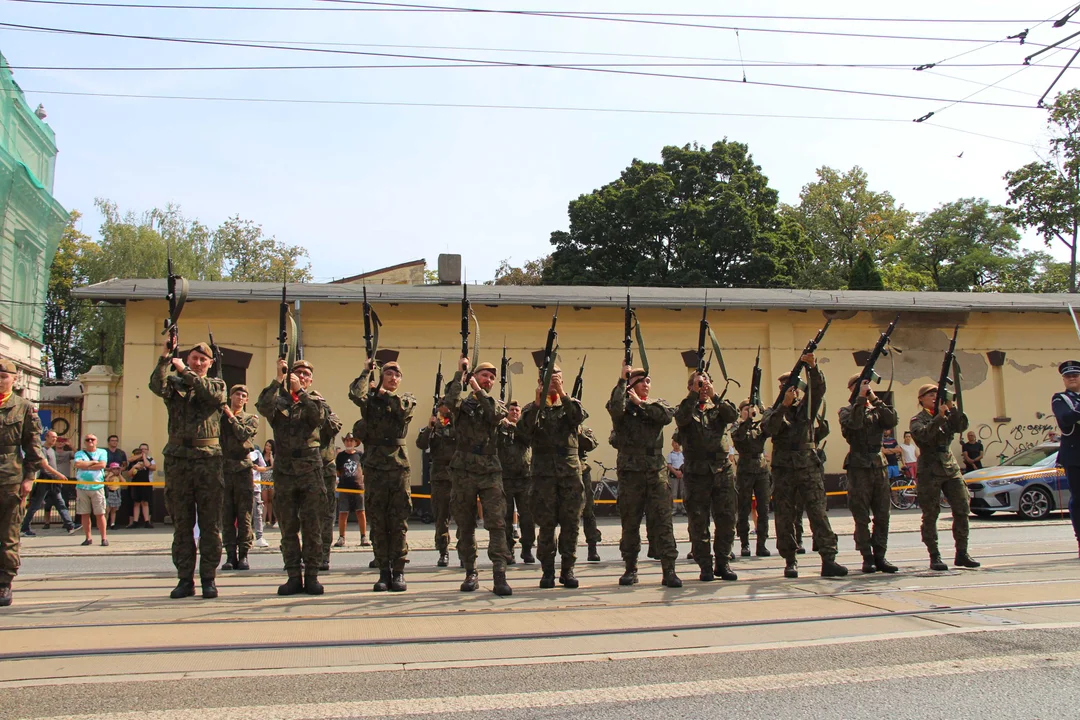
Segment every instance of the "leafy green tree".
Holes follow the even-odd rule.
[[[44,317],[43,340],[47,362],[46,369],[51,377],[62,379],[71,379],[86,371],[93,362],[84,351],[82,340],[92,313],[87,303],[71,296],[73,289],[86,283],[85,260],[98,251],[97,245],[86,235],[79,231],[77,226],[82,214],[73,210],[62,233],[50,270]]]
[[[526,261],[522,267],[511,266],[508,259],[502,260],[496,271],[494,280],[484,283],[494,285],[543,285],[543,274],[546,268],[551,265],[551,256],[549,255],[530,261]]]
[[[800,204],[784,208],[784,215],[802,227],[812,247],[812,262],[807,263],[799,282],[800,287],[823,289],[841,289],[846,286],[856,263],[864,251],[869,253],[872,261],[880,266],[888,264],[898,242],[907,236],[913,215],[897,204],[890,192],[870,190],[867,173],[857,165],[844,174],[826,165],[816,171],[817,180],[804,186],[800,194]]]
[[[695,145],[663,147],[661,164],[634,160],[615,181],[569,203],[570,232],[552,232],[552,260],[542,273],[545,284],[620,284],[752,286],[790,286],[808,249],[799,228],[783,224],[777,214],[777,194],[752,158],[745,144],[724,140],[707,147]]]
[[[1070,252],[1068,292],[1077,292],[1076,273],[1078,236],[1080,232],[1080,89],[1073,89],[1058,95],[1049,109],[1047,124],[1051,135],[1048,157],[1043,160],[1030,163],[1004,176],[1009,196],[1009,220],[1024,228],[1035,228],[1048,246],[1059,240]]]
[[[869,250],[863,249],[852,268],[848,281],[848,290],[864,290],[877,291],[884,290],[884,284],[881,273],[876,266]]]
[[[234,281],[266,282],[280,281],[286,273],[290,282],[308,282],[312,279],[310,264],[300,265],[300,261],[308,256],[304,247],[287,245],[271,237],[264,236],[262,226],[235,216],[225,221],[213,234],[213,249],[222,259],[226,279]]]

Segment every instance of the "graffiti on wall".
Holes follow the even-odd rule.
[[[1020,452],[1031,448],[1043,442],[1056,439],[1057,426],[1053,424],[1037,423],[1028,424],[1020,423],[1011,426],[1007,423],[1001,422],[992,425],[983,422],[976,430],[979,439],[984,445],[984,455],[989,456],[997,455],[999,462]],[[1036,412],[1036,419],[1041,420],[1045,415]]]

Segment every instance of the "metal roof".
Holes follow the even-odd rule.
[[[851,291],[709,288],[708,307],[716,309],[763,309],[953,312],[1065,312],[1069,303],[1080,304],[1080,297],[1065,293],[1023,294],[1019,293]],[[607,286],[517,286],[468,285],[469,300],[481,305],[561,305],[579,307],[612,307],[625,305],[627,288]],[[141,300],[164,300],[167,281],[160,279],[116,279],[76,289],[74,293],[77,298],[118,303]],[[188,300],[281,301],[281,285],[272,283],[210,281],[190,281]],[[461,285],[368,285],[368,301],[383,303],[418,304],[447,304],[461,301]],[[634,307],[701,308],[705,294],[704,288],[633,287],[629,289]],[[361,302],[364,286],[323,283],[294,283],[287,286],[289,299],[311,302]]]

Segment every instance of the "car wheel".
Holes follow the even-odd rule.
[[[1022,518],[1034,520],[1042,519],[1048,516],[1052,508],[1052,499],[1045,489],[1038,487],[1031,487],[1022,492],[1019,499],[1018,513]]]
[[[988,518],[994,515],[995,511],[994,510],[976,509],[972,509],[972,514],[980,518]]]

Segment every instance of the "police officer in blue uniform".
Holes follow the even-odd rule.
[[[1057,460],[1058,464],[1064,467],[1070,490],[1069,511],[1075,535],[1080,544],[1080,519],[1074,511],[1074,503],[1077,493],[1080,493],[1080,361],[1070,359],[1058,365],[1065,390],[1052,396],[1052,409],[1061,431],[1060,446]]]

